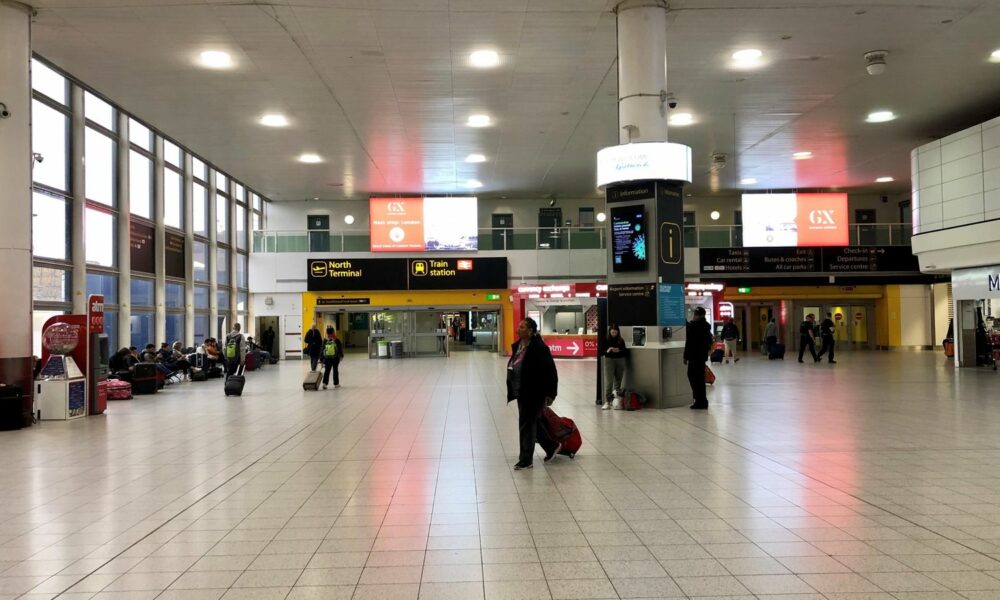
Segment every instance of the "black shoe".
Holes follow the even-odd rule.
[[[514,470],[530,469],[534,467],[532,463],[525,463],[519,462],[514,465]]]
[[[562,448],[561,442],[552,452],[547,452],[543,460],[547,462],[551,461]]]
[[[823,360],[819,357],[818,357],[814,359],[814,362],[818,363],[822,361]]]
[[[688,408],[695,410],[707,410],[708,408],[708,404],[706,403],[699,403],[697,402],[693,404]]]
[[[831,364],[837,364],[837,361],[833,360],[829,360],[828,363]]]
[[[801,359],[798,359],[799,364],[800,363],[804,363],[803,359],[799,358]]]

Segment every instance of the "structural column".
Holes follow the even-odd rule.
[[[193,214],[193,161],[190,153],[184,152],[183,157],[184,166],[183,175],[183,219],[185,239],[185,335],[185,346],[194,346],[202,340],[195,340],[194,278],[193,263],[194,235]]]
[[[71,209],[71,235],[72,279],[71,283],[72,295],[72,314],[86,314],[87,287],[86,274],[87,269],[85,233],[86,195],[86,179],[84,153],[86,128],[84,110],[84,90],[76,85],[72,85],[70,98],[71,108],[71,118],[70,171],[73,175],[71,185],[72,198]]]
[[[0,287],[0,311],[5,317],[4,332],[0,339],[0,383],[20,386],[24,394],[23,412],[26,417],[31,413],[32,381],[31,371],[32,341],[32,170],[30,58],[30,9],[21,5],[0,0],[0,101],[6,116],[0,116],[0,206],[4,216],[0,221],[0,266],[4,273],[4,285]]]
[[[153,179],[154,183],[153,195],[154,249],[154,269],[155,273],[154,294],[154,304],[155,308],[154,321],[155,340],[171,344],[177,340],[167,339],[166,333],[165,258],[166,245],[164,216],[165,212],[164,187],[164,181],[163,137],[156,135],[154,143]]]
[[[632,346],[627,386],[643,393],[654,407],[677,406],[691,401],[682,357],[685,315],[683,288],[684,275],[682,222],[683,206],[682,184],[691,180],[691,156],[689,147],[667,142],[668,105],[666,33],[668,8],[664,0],[624,0],[616,6],[618,34],[619,127],[620,144],[598,152],[598,185],[605,189],[610,218],[608,269],[608,322],[618,325],[625,340]]]
[[[225,311],[225,307],[218,307],[218,276],[217,251],[217,223],[216,190],[215,186],[217,174],[215,170],[211,169],[208,174],[208,190],[207,194],[208,214],[207,226],[209,238],[206,263],[209,275],[210,293],[209,303],[210,309],[210,323],[209,327],[210,337],[218,337],[220,345],[223,341],[222,336],[226,332],[218,332],[219,324],[218,320],[220,308]]]
[[[129,155],[129,118],[124,112],[118,110],[117,178],[116,176],[118,217],[116,223],[117,242],[118,290],[118,301],[119,307],[117,348],[131,346],[131,209]],[[139,347],[140,353],[143,348]]]

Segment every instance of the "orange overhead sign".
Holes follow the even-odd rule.
[[[421,252],[425,250],[423,197],[397,198],[372,198],[370,200],[370,248],[372,252]]]
[[[743,247],[804,247],[847,246],[849,242],[849,219],[847,193],[780,193],[776,194],[744,194],[742,200]]]

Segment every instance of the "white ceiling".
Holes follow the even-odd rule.
[[[36,0],[33,50],[274,200],[359,197],[375,192],[465,193],[462,182],[473,177],[485,183],[479,193],[525,197],[594,195],[596,150],[618,142],[614,0]],[[697,124],[671,130],[671,139],[694,148],[696,194],[738,189],[740,177],[756,177],[756,189],[839,188],[904,192],[908,186],[910,149],[1000,113],[1000,65],[986,60],[1000,44],[1000,1],[988,0],[882,0],[874,2],[817,0],[672,0],[668,26],[669,87],[681,103],[676,110],[695,113]],[[763,49],[767,66],[751,72],[730,69],[730,53],[746,46]],[[205,48],[231,52],[238,65],[229,71],[205,70],[193,60]],[[480,71],[467,65],[468,53],[483,46],[498,49],[504,63],[497,69]],[[875,77],[865,74],[863,53],[876,49],[890,50],[886,74]],[[261,113],[284,112],[293,122],[287,129],[269,129],[256,124]],[[864,123],[868,111],[892,109],[900,118],[884,125]],[[463,123],[472,112],[489,112],[495,126],[472,130]],[[318,165],[299,164],[295,157],[309,150],[326,158]],[[464,164],[465,155],[482,151],[490,160],[477,166]],[[711,155],[727,153],[727,167],[711,172]],[[812,150],[812,161],[792,161],[792,151]],[[896,184],[874,186],[875,177],[895,176]]]

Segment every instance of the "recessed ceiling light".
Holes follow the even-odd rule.
[[[479,68],[489,68],[496,67],[499,63],[499,56],[497,52],[492,50],[478,50],[470,53],[469,61],[472,66]]]
[[[304,153],[300,155],[298,159],[300,162],[313,164],[322,162],[322,158],[318,154],[312,153]]]
[[[751,185],[755,184],[759,181],[755,178],[749,177],[751,178],[743,178],[740,180],[740,184],[745,185]]]
[[[669,120],[669,124],[676,126],[685,126],[690,125],[694,123],[694,116],[690,113],[683,112],[681,113],[675,113],[670,116]]]
[[[990,56],[990,60],[991,62],[1000,63],[1000,47],[992,52]]]
[[[344,216],[344,222],[349,225],[353,224],[355,221],[354,215],[348,214]]]
[[[721,216],[719,211],[712,211],[710,214],[710,218],[714,221],[719,220],[720,216]]]
[[[750,49],[744,49],[736,51],[732,55],[732,59],[740,63],[752,63],[762,58],[763,54],[761,50],[752,48]]]
[[[199,60],[202,65],[209,68],[218,69],[222,69],[230,67],[233,63],[231,55],[227,52],[215,50],[208,50],[200,53]]]
[[[879,123],[888,122],[893,120],[897,117],[892,111],[884,110],[870,112],[866,119],[867,122],[872,123]]]
[[[878,177],[875,181],[878,183],[886,183],[893,182],[894,178],[890,176],[885,176],[881,177]]]
[[[811,159],[813,156],[812,152],[808,151],[799,151],[801,152],[796,152],[792,154],[793,159],[798,160],[802,160]]]
[[[288,125],[288,119],[282,114],[273,113],[263,115],[260,119],[260,123],[265,126],[272,127],[284,127]]]
[[[464,182],[464,187],[471,189],[481,188],[484,185],[479,180],[469,179]]]
[[[486,114],[474,114],[469,116],[467,121],[467,125],[471,127],[486,127],[492,125],[492,120],[490,116]]]
[[[606,218],[606,213],[602,212],[598,213],[597,212],[596,218],[598,222],[605,222],[607,217]]]
[[[474,153],[469,155],[465,158],[465,162],[470,163],[481,163],[486,161],[486,157],[482,154]]]

